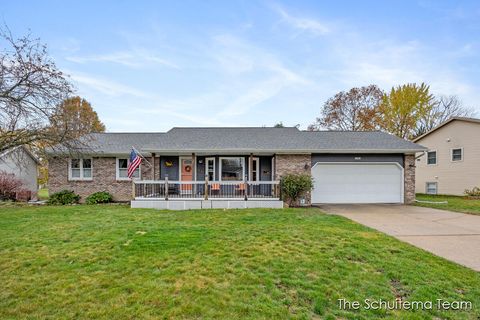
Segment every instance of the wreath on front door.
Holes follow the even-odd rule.
[[[187,165],[186,167],[185,165],[185,172],[191,172],[191,166]]]

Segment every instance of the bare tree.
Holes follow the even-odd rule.
[[[61,145],[67,149],[74,148],[78,143],[75,139],[70,129],[56,124],[56,120],[53,116],[57,108],[72,92],[72,86],[65,75],[59,70],[52,59],[48,55],[46,46],[37,39],[32,38],[30,34],[17,39],[13,37],[7,26],[0,28],[0,43],[3,48],[0,52],[0,152],[22,145],[28,145],[33,146],[37,144],[43,147]]]
[[[374,120],[377,108],[382,101],[383,92],[375,84],[358,88],[353,88],[346,92],[343,91],[338,93],[333,97],[326,101],[321,111],[321,116],[316,119],[315,123],[311,124],[307,129],[313,131],[322,129],[335,130],[348,130],[352,131],[371,130],[376,129]]]
[[[471,117],[475,116],[475,111],[469,108],[465,108],[462,103],[457,96],[451,95],[453,96],[440,96],[436,97],[429,112],[419,119],[414,133],[414,137],[417,137],[431,130],[446,121],[453,117]]]

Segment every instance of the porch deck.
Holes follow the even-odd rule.
[[[171,181],[167,180],[151,181],[140,180],[133,183],[133,199],[131,203],[131,208],[146,208],[169,209],[177,210],[211,208],[282,208],[283,204],[279,196],[279,181],[273,181]]]

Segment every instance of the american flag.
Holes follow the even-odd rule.
[[[136,169],[140,166],[142,159],[135,151],[133,148],[130,154],[130,157],[127,169],[127,172],[128,178],[132,178],[133,175]]]

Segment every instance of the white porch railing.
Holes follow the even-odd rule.
[[[264,198],[275,199],[279,199],[279,181],[195,181],[145,180],[137,180],[133,182],[133,198],[136,199],[162,199],[166,200],[171,199],[244,199],[246,200],[250,198],[259,199]]]

